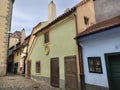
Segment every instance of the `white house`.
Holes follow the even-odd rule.
[[[84,72],[85,78],[85,84],[86,90],[120,90],[120,16],[116,16],[118,17],[111,18],[111,19],[100,22],[86,29],[87,30],[79,34],[76,38],[78,40],[79,46],[83,47],[82,48],[82,52],[83,58],[82,57],[83,63]]]

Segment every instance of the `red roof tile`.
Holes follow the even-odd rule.
[[[24,46],[28,44],[29,42],[29,40],[31,35],[30,35],[28,36],[27,36],[22,44],[22,46]]]
[[[19,31],[15,31],[15,32],[11,34],[11,37],[20,39],[21,35],[21,32]]]

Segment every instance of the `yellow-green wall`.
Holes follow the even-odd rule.
[[[75,24],[74,17],[70,17],[69,19],[65,20],[63,20],[65,21],[58,24],[54,26],[56,27],[54,27],[49,30],[49,34],[50,40],[48,44],[49,48],[50,48],[50,52],[48,56],[47,57],[44,53],[45,44],[44,43],[44,34],[40,34],[37,38],[36,43],[31,54],[30,59],[32,62],[32,71],[31,69],[32,75],[44,76],[45,77],[50,77],[50,58],[59,57],[59,63],[60,75],[60,79],[64,79],[65,78],[64,71],[64,57],[67,56],[71,56],[76,55],[76,44],[74,39],[73,39],[75,36],[75,27],[74,22]],[[36,61],[40,61],[41,63],[41,72],[40,74],[36,74],[35,69],[35,65]]]

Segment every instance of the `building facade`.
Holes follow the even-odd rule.
[[[53,1],[51,1],[48,6],[48,20],[43,22],[38,23],[33,29],[31,33],[29,42],[28,51],[29,52],[27,58],[28,60],[29,58],[29,57],[31,53],[31,51],[35,43],[35,35],[34,34],[42,28],[48,24],[49,21],[49,23],[56,18],[56,6]]]
[[[52,0],[48,6],[48,20],[46,21],[38,23],[37,25],[33,28],[32,32],[31,31],[30,40],[29,41],[28,49],[27,49],[28,54],[26,59],[26,67],[27,67],[27,61],[29,60],[29,58],[32,52],[32,50],[34,46],[36,41],[35,35],[34,34],[49,23],[48,22],[50,23],[52,20],[56,18],[56,6]],[[26,70],[26,76],[27,78],[31,78],[29,77],[30,75],[28,73],[29,72],[29,68],[25,68],[28,69],[28,70]],[[28,66],[29,67],[29,66]]]
[[[20,67],[20,72],[21,74],[25,74],[26,66],[25,65],[27,64],[25,64],[28,53],[27,50],[28,52],[28,48],[29,44],[28,46],[29,42],[30,36],[31,35],[27,36],[21,46],[21,54],[20,61],[20,65],[19,69]]]
[[[82,32],[83,31],[88,27],[96,23],[95,12],[94,7],[95,9],[94,5],[94,1],[92,0],[85,0],[85,4],[82,4],[82,6],[79,2],[77,5],[78,7],[76,11],[77,23],[76,23],[78,31],[78,33]]]
[[[24,28],[20,31],[15,31],[14,33],[10,33],[9,42],[9,48],[15,45],[19,42],[23,43],[24,40],[26,36],[25,29]]]
[[[83,32],[79,34],[77,38],[80,46],[82,47],[83,59],[84,72],[85,76],[85,80],[86,90],[119,90],[120,88],[119,81],[120,83],[120,73],[119,75],[120,69],[120,41],[119,43],[120,37],[120,16],[118,16],[113,18],[112,18],[96,24],[90,27]]]
[[[14,65],[13,63],[14,72],[15,74],[20,73],[21,70],[20,67],[21,54],[21,43],[19,42],[15,45],[14,52],[14,60],[13,58]]]
[[[8,52],[7,66],[7,72],[10,73],[8,72],[13,72],[14,70],[13,65],[14,67],[14,46],[8,49],[9,54]]]
[[[80,80],[80,72],[79,61],[78,48],[75,41],[73,40],[74,36],[76,36],[78,32],[80,32],[80,28],[82,30],[91,25],[90,22],[94,22],[95,23],[94,9],[92,0],[86,0],[88,1],[83,1],[78,4],[74,7],[70,9],[69,8],[66,12],[59,16],[51,22],[46,25],[46,26],[42,28],[33,35],[37,36],[35,38],[35,43],[32,49],[32,51],[28,59],[29,61],[30,66],[27,67],[32,70],[27,70],[27,74],[31,74],[32,78],[40,79],[45,81],[51,85],[57,88],[60,88],[64,90],[65,88],[75,90],[79,90],[81,81]],[[91,12],[91,17],[88,13],[84,12],[84,10]],[[80,27],[79,30],[77,25],[81,25],[81,28]],[[82,24],[80,23],[81,21],[82,23]],[[79,9],[80,11],[77,10]],[[93,19],[92,17],[93,15]],[[87,22],[86,20],[87,18]],[[84,23],[84,27],[83,25]]]
[[[25,31],[25,29],[20,30],[22,31],[15,31],[14,33],[10,33],[9,40],[9,47],[8,52],[7,65],[7,71],[10,72],[14,72],[14,58],[16,61],[16,55],[14,55],[16,52],[16,48],[18,48],[18,44],[17,46],[18,42],[21,46],[26,36]],[[21,53],[21,49],[20,47],[20,51]],[[19,61],[19,58],[18,59]]]
[[[2,76],[6,75],[6,71],[7,65],[6,64],[7,60],[7,56],[8,44],[8,39],[11,26],[11,20],[12,14],[13,4],[14,0],[0,0],[0,22],[1,20],[0,25],[0,32],[1,30],[0,37],[0,44],[1,42],[0,51],[0,76]]]

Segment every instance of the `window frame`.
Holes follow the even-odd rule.
[[[84,17],[84,23],[85,25],[89,25],[89,18],[85,16]]]
[[[36,61],[36,66],[35,64],[36,68],[36,73],[40,73],[41,71],[41,65],[40,61]],[[37,64],[39,64],[39,67],[37,67]]]
[[[102,68],[101,57],[88,57],[88,64],[89,72],[92,73],[97,73],[102,74],[103,73]],[[98,62],[98,66],[97,64]],[[92,63],[91,64],[91,62],[92,62]],[[91,68],[92,68],[92,69],[91,70]],[[98,70],[97,71],[97,69],[98,69]]]
[[[45,44],[49,42],[49,32],[50,31],[44,33],[44,42]]]

